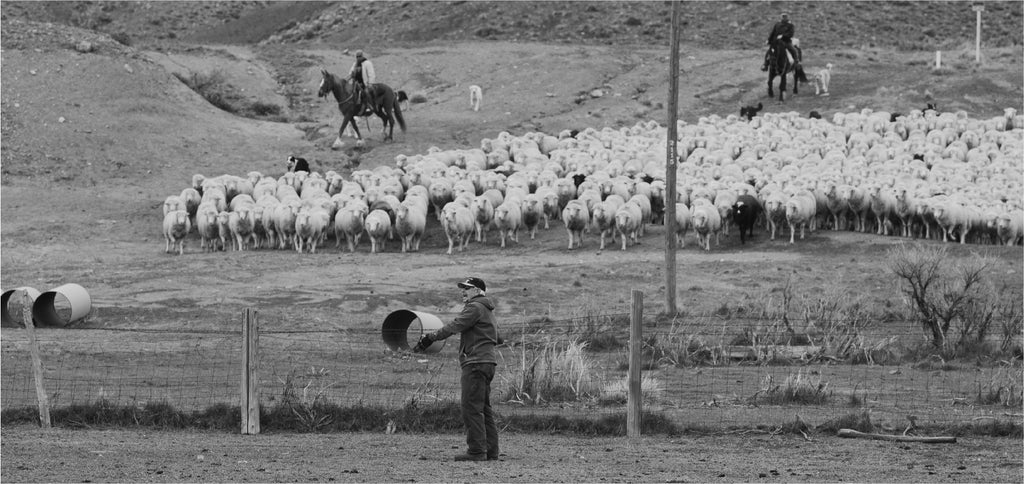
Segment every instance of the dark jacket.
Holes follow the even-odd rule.
[[[773,43],[777,36],[781,35],[784,42],[790,44],[795,33],[795,26],[790,22],[783,22],[781,21],[775,24],[769,36],[768,41],[769,44]]]
[[[498,333],[493,313],[494,305],[486,296],[476,295],[468,301],[460,314],[452,321],[433,334],[434,340],[443,340],[455,334],[460,334],[459,355],[460,366],[479,363],[497,363],[495,347],[499,340]]]

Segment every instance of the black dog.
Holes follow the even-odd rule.
[[[740,116],[746,117],[748,121],[758,114],[763,108],[763,104],[759,102],[757,106],[748,106],[740,108]]]
[[[814,119],[822,119],[822,118],[819,112],[815,111],[811,111],[809,114],[809,118]]]
[[[298,157],[293,156],[289,156],[287,162],[287,172],[293,172],[304,171],[310,173],[309,165],[306,159]]]

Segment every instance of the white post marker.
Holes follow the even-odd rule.
[[[941,51],[936,51],[935,60],[935,69],[940,69],[941,67]]]
[[[981,3],[976,3],[972,6],[972,10],[976,12],[976,63],[980,63],[981,59],[980,52],[981,22],[981,14],[984,10],[984,5]]]

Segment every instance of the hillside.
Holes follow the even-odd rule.
[[[4,2],[2,17],[63,24],[95,30],[123,39],[145,49],[181,43],[239,43],[320,44],[342,48],[363,48],[371,52],[432,42],[503,41],[590,45],[665,45],[669,40],[671,7],[669,2],[518,2],[457,1],[453,2],[215,2],[13,2]],[[684,42],[700,49],[759,49],[780,11],[789,10],[806,49],[865,48],[935,51],[974,45],[975,19],[970,2],[789,2],[776,1],[686,2],[680,6]],[[983,41],[988,48],[1022,45],[1024,5],[1018,1],[984,2]]]
[[[577,308],[597,295],[614,293],[629,285],[658,291],[660,233],[632,251],[598,251],[590,238],[584,251],[566,252],[563,232],[556,224],[533,240],[503,251],[492,240],[456,257],[443,255],[448,243],[433,225],[422,254],[384,254],[368,264],[365,243],[354,255],[331,248],[313,256],[286,251],[202,253],[193,239],[182,258],[165,255],[160,223],[162,200],[190,185],[193,175],[281,174],[288,155],[306,156],[315,171],[335,170],[347,177],[354,169],[393,165],[396,155],[476,146],[500,133],[631,126],[644,120],[665,123],[668,58],[664,38],[664,3],[422,3],[120,2],[114,3],[4,2],[0,8],[3,57],[0,109],[2,212],[2,285],[46,288],[71,280],[89,287],[102,311],[94,324],[178,325],[178,312],[153,312],[152,308],[205,308],[190,324],[209,325],[232,318],[239,306],[263,301],[275,316],[300,326],[338,320],[372,328],[383,311],[411,305],[442,313],[450,309],[445,295],[433,289],[436,279],[475,270],[531,290],[506,294],[507,308]],[[1024,112],[1020,3],[1000,3],[1010,45],[985,48],[985,63],[975,65],[968,32],[950,38],[943,69],[932,70],[933,50],[907,50],[920,35],[898,19],[923,15],[917,2],[854,4],[688,3],[686,41],[681,62],[680,117],[693,124],[701,117],[735,115],[741,105],[764,102],[766,112],[819,112],[824,116],[865,109],[905,112],[931,102],[981,119],[1001,115],[1008,106]],[[851,283],[891,296],[877,265],[880,254],[893,241],[859,234],[818,235],[821,245],[787,246],[766,242],[742,251],[736,240],[726,240],[722,255],[685,249],[688,261],[708,265],[690,276],[692,287],[713,281],[715,296],[692,297],[692,304],[714,308],[748,285],[746,272],[720,268],[756,259],[768,279],[777,279],[776,260],[797,260],[813,269],[837,251],[866,254],[844,268]],[[777,9],[811,12],[853,26],[858,35],[806,51],[809,70],[835,63],[831,97],[815,97],[809,84],[783,102],[766,97],[759,39]],[[316,97],[321,67],[337,73],[349,68],[352,48],[366,48],[385,82],[425,97],[404,113],[409,130],[382,144],[376,119],[359,147],[347,136],[344,149],[331,149],[341,122],[334,100]],[[280,106],[279,115],[250,118],[220,110],[181,82],[198,75],[222,79],[225,89],[248,101]],[[973,18],[965,4],[931,3],[926,13],[959,11],[967,30]],[[467,85],[483,85],[486,97],[479,113],[468,109]],[[292,297],[310,301],[302,318],[287,312]],[[871,47],[867,34],[878,28],[892,33]],[[561,29],[540,19],[562,19],[577,29]],[[801,282],[814,288],[827,278],[817,274]]]

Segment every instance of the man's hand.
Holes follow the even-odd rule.
[[[424,334],[416,345],[413,349],[413,352],[418,353],[424,352],[434,341],[430,334]]]

